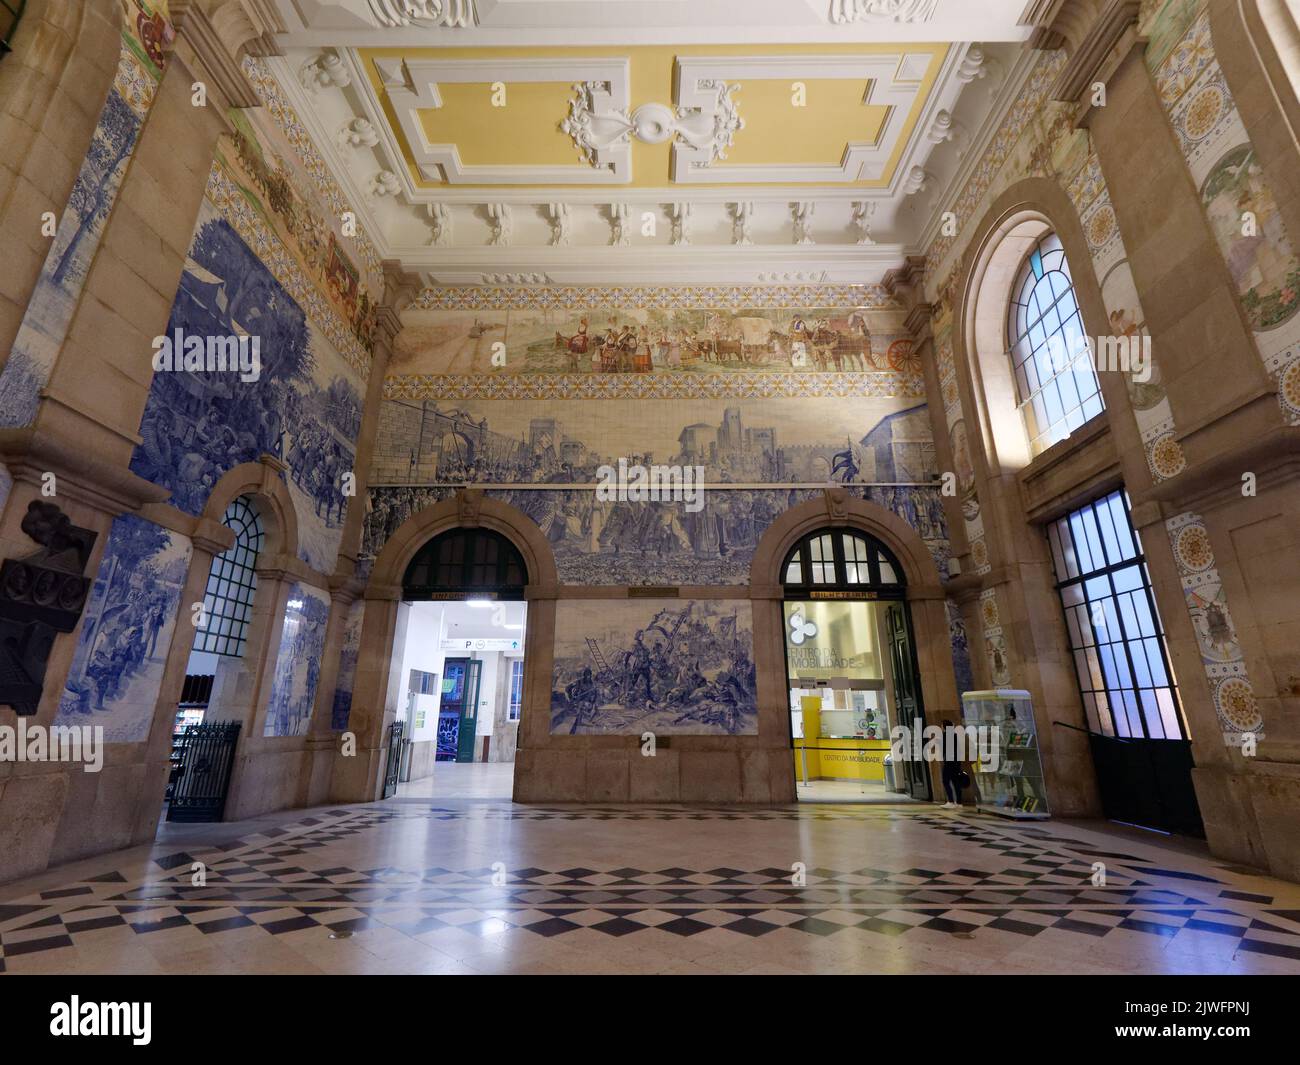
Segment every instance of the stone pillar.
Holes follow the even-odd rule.
[[[1159,386],[1163,387],[1179,462],[1162,471],[1133,463],[1133,407],[1127,390],[1102,384],[1113,430],[1130,440],[1118,448],[1193,742],[1194,779],[1211,848],[1223,858],[1268,867],[1279,876],[1300,876],[1300,836],[1292,816],[1300,801],[1300,653],[1295,651],[1300,612],[1295,605],[1300,583],[1292,560],[1300,549],[1300,492],[1294,479],[1300,430],[1286,424],[1230,272],[1154,81],[1136,28],[1137,4],[1109,0],[1077,24],[1054,96],[1073,104],[1095,147],[1149,330]],[[1240,754],[1241,733],[1227,714],[1257,709],[1264,736],[1255,759]],[[1245,50],[1236,5],[1219,5],[1215,45]],[[1245,79],[1251,125],[1276,132],[1278,114],[1266,118],[1258,76]],[[1221,616],[1229,634],[1227,645],[1206,629],[1209,609]],[[1285,184],[1285,213],[1294,211],[1294,173]],[[1092,86],[1105,85],[1105,106],[1094,106]]]
[[[121,45],[121,15],[116,4],[68,4],[57,0],[29,0],[12,45],[13,50],[0,65],[0,143],[6,147],[0,162],[0,231],[5,234],[5,263],[0,275],[0,353],[9,354],[52,240],[42,230],[43,217],[47,212],[57,219],[66,204],[117,69]]]

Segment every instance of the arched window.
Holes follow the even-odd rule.
[[[233,547],[213,559],[204,596],[206,623],[196,631],[193,650],[242,658],[257,584],[255,568],[264,539],[264,529],[252,499],[241,495],[228,504],[221,523],[234,531],[236,538]]]
[[[422,547],[409,564],[403,579],[404,599],[432,599],[436,593],[494,592],[499,598],[521,598],[527,581],[527,568],[518,550],[508,538],[494,531],[481,528],[457,528],[437,536]]]
[[[843,529],[824,529],[806,536],[787,555],[782,569],[784,586],[789,590],[831,588],[891,593],[901,597],[905,582],[903,570],[891,552],[876,539],[860,532]]]
[[[1024,261],[1011,292],[1008,314],[1007,335],[1019,404],[1033,456],[1066,437],[1105,408],[1062,243],[1056,233],[1047,233],[1037,242]]]

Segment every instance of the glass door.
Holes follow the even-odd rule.
[[[481,661],[463,658],[445,660],[437,736],[436,761],[473,762],[477,718],[477,709],[482,665]]]

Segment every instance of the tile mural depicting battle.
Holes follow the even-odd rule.
[[[560,582],[581,585],[733,585],[749,583],[752,553],[766,529],[786,509],[823,495],[823,488],[722,488],[706,490],[703,510],[691,514],[676,502],[601,502],[590,488],[528,489],[486,489],[485,496],[516,508],[536,523],[553,548]],[[932,556],[941,579],[947,579],[949,542],[939,486],[889,487],[851,487],[844,490],[892,511],[918,531]],[[361,567],[363,573],[394,532],[418,511],[455,495],[455,487],[388,486],[369,489]]]
[[[410,309],[403,314],[404,328],[396,341],[387,375],[529,373],[615,373],[769,371],[891,371],[920,376],[922,364],[905,334],[899,310],[852,308],[665,308],[661,307],[593,308],[554,307],[542,309]]]
[[[861,483],[930,482],[936,469],[932,434],[925,406],[906,398],[825,397],[813,405],[802,399],[686,400],[652,404],[634,399],[580,400],[446,401],[390,399],[383,402],[370,477],[371,485],[470,483],[494,484],[595,483],[598,469],[624,458],[631,464],[700,465],[708,483]]]
[[[650,600],[592,601],[562,600],[557,604],[551,715],[551,734],[637,734],[649,730],[661,735],[684,734],[756,735],[757,708],[751,608],[747,601]]]

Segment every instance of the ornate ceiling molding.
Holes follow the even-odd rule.
[[[713,166],[720,156],[709,141],[696,146],[688,141],[674,146],[672,180],[685,183],[785,183],[875,181],[884,178],[886,167],[916,101],[932,57],[927,53],[901,53],[874,55],[790,55],[736,57],[678,56],[675,72],[675,94],[679,112],[720,115],[721,101],[729,98],[731,82],[748,80],[857,79],[869,82],[861,103],[865,106],[883,106],[889,110],[874,141],[847,144],[839,164]]]
[[[435,26],[451,28],[465,28],[478,24],[478,18],[475,0],[368,0],[369,9],[378,25],[388,27],[398,27],[414,25]]]
[[[454,184],[626,184],[632,174],[629,137],[608,135],[627,112],[629,65],[625,58],[520,58],[378,60],[376,64],[402,131],[424,179]],[[590,101],[565,120],[588,166],[465,165],[455,144],[435,144],[428,139],[418,112],[442,107],[438,84],[549,83],[566,81],[576,76],[581,79],[580,96]]]
[[[836,24],[843,24],[874,20],[885,20],[907,23],[927,22],[932,19],[938,5],[938,0],[831,0],[830,21]]]
[[[643,104],[630,114],[607,103],[609,96],[606,83],[587,82],[574,85],[576,95],[570,103],[569,115],[560,125],[561,130],[571,137],[583,158],[593,165],[616,149],[628,147],[631,137],[648,144],[658,144],[673,138],[674,161],[681,147],[706,160],[703,166],[723,158],[736,133],[745,126],[732,97],[740,86],[717,82],[707,87],[713,94],[711,105],[673,108],[657,102]]]

